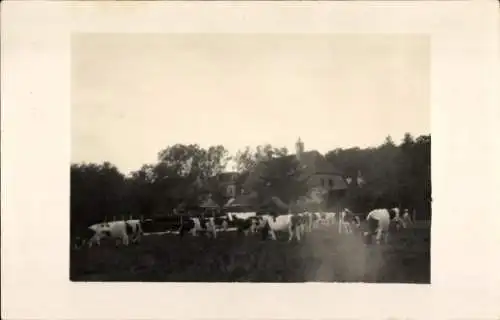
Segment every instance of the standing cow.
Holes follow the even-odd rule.
[[[259,218],[257,216],[256,212],[250,212],[238,213],[228,212],[227,215],[229,221],[234,224],[239,234],[244,233],[245,237],[250,233],[256,233],[260,222]]]
[[[118,221],[107,222],[95,224],[90,226],[89,229],[93,231],[93,235],[88,242],[88,246],[92,247],[93,244],[100,245],[100,241],[105,238],[111,238],[116,240],[116,246],[120,241],[123,245],[128,246],[130,239],[132,243],[139,243],[143,234],[142,228],[140,220],[122,220]]]
[[[289,236],[288,241],[291,242],[295,234],[297,241],[301,241],[301,217],[290,213],[288,214],[281,215],[271,214],[267,214],[260,216],[261,222],[260,226],[264,236],[269,235],[271,236],[272,240],[276,240],[276,232],[288,232]]]
[[[179,236],[182,238],[186,232],[190,232],[193,236],[197,236],[197,232],[204,232],[207,236],[211,234],[213,238],[217,238],[217,231],[215,223],[215,219],[212,217],[207,218],[195,217],[191,217],[182,220],[179,230]]]

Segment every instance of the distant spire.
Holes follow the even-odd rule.
[[[300,159],[301,154],[304,152],[304,144],[301,139],[300,137],[299,137],[296,143],[296,155],[297,159]]]

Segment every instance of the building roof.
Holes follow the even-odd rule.
[[[255,205],[256,203],[257,198],[257,194],[256,193],[253,193],[249,194],[241,194],[236,196],[235,198],[231,198],[224,206],[225,208],[244,207],[251,207]]]
[[[313,151],[303,152],[300,156],[300,163],[304,178],[308,177],[315,174],[325,174],[334,175],[333,179],[334,183],[333,190],[339,190],[346,189],[347,185],[343,178],[343,174],[320,153],[315,150]],[[251,184],[263,174],[266,166],[266,162],[261,162],[255,166],[245,182],[245,184]],[[295,158],[297,155],[288,155],[289,158]],[[273,159],[267,161],[273,161]]]
[[[238,172],[222,172],[217,175],[217,179],[219,182],[226,183],[234,182],[237,178],[239,174]]]
[[[303,170],[309,174],[317,174],[321,173],[328,174],[342,175],[342,173],[334,167],[334,165],[327,160],[322,154],[315,150],[301,153],[300,158],[300,162],[303,167]]]
[[[200,206],[202,208],[219,208],[219,207],[215,201],[214,201],[210,198],[207,199],[207,200],[203,202]]]
[[[332,187],[329,189],[335,191],[338,190],[344,190],[348,188],[348,186],[345,180],[342,176],[334,176],[331,178],[333,181],[333,187]]]

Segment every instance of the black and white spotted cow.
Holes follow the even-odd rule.
[[[238,233],[244,233],[246,237],[249,233],[253,233],[257,232],[261,220],[257,216],[256,212],[248,212],[240,213],[228,212],[227,215],[228,219],[236,228]]]
[[[217,238],[217,229],[215,223],[215,219],[212,217],[207,218],[195,217],[188,218],[184,218],[179,229],[179,237],[183,237],[186,232],[190,232],[193,236],[197,236],[197,232],[205,233],[208,237],[210,234],[213,238]]]
[[[136,243],[140,242],[141,238],[143,234],[142,228],[140,220],[122,220],[120,221],[105,222],[92,225],[88,228],[93,232],[93,235],[88,242],[88,246],[91,247],[95,244],[100,245],[101,240],[107,238],[116,239],[116,246],[121,242],[123,245],[128,246],[129,242]]]
[[[366,237],[367,242],[372,243],[372,237],[375,236],[377,244],[380,244],[383,239],[386,244],[388,242],[391,226],[395,226],[397,232],[401,226],[404,227],[401,223],[401,219],[399,215],[399,208],[395,208],[387,209],[383,208],[381,209],[375,209],[369,212],[366,218],[367,226],[364,236]]]

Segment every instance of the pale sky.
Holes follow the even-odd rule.
[[[336,148],[377,146],[390,134],[398,144],[406,131],[416,135],[430,134],[430,44],[427,37],[403,35],[220,35],[186,34],[182,35],[152,34],[134,34],[110,35],[99,34],[72,36],[72,162],[112,162],[124,173],[139,169],[143,163],[155,163],[159,150],[177,143],[197,143],[204,147],[222,143],[232,154],[248,145],[252,147],[267,143],[277,146],[286,146],[293,154],[295,141],[300,136],[307,150],[317,150],[323,153]]]

